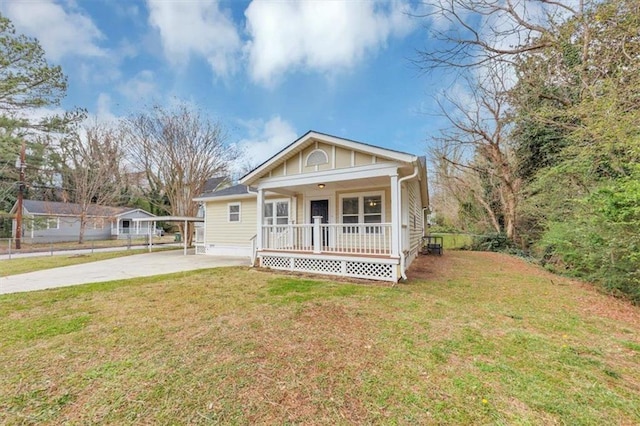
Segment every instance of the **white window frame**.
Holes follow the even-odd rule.
[[[291,216],[292,210],[291,212],[292,205],[291,200],[286,198],[281,198],[279,199],[269,199],[264,201],[262,209],[262,221],[264,226],[270,226],[267,222],[267,218],[264,213],[265,206],[268,204],[273,204],[272,216],[269,218],[273,220],[273,222],[271,225],[277,225],[282,226],[286,224],[277,224],[277,218],[278,220],[277,211],[277,203],[287,203],[287,224],[291,223]]]
[[[227,222],[230,223],[241,223],[241,212],[242,208],[241,206],[241,202],[233,202],[227,204]],[[238,212],[231,212],[231,207],[235,207],[236,205],[238,208]],[[232,220],[231,214],[237,214],[238,216],[237,220]]]
[[[55,217],[48,217],[47,220],[47,229],[59,229],[59,219],[61,219],[57,216],[53,216]],[[51,227],[52,219],[55,220],[55,225]]]
[[[357,224],[364,224],[364,198],[372,196],[380,196],[381,202],[381,223],[386,223],[385,212],[386,203],[385,202],[385,191],[372,191],[368,192],[348,193],[340,194],[339,199],[339,217],[340,223],[343,223],[343,198],[358,198],[358,220]],[[344,226],[353,225],[354,224],[348,224]]]
[[[312,150],[307,156],[305,160],[305,167],[312,167],[327,164],[329,163],[329,157],[327,153],[327,152],[322,149],[318,148],[317,148],[313,150]],[[315,154],[316,153],[322,153],[324,157],[324,160],[320,162],[315,162],[312,164],[308,163],[313,154]]]
[[[29,225],[29,229],[31,232],[36,231],[48,230],[53,229],[59,229],[59,216],[44,216],[46,217],[39,216],[37,217],[35,216],[31,218]],[[56,223],[52,226],[53,221]],[[38,226],[35,225],[38,224]]]

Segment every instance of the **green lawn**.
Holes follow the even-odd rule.
[[[640,313],[638,308],[600,294],[585,285],[554,276],[521,261],[500,254],[447,251],[443,257],[421,258],[420,278],[398,286],[352,284],[286,276],[244,268],[226,268],[20,294],[0,296],[0,424],[216,424],[640,424]]]
[[[473,236],[468,234],[459,234],[437,233],[432,233],[431,236],[438,236],[443,238],[443,247],[445,250],[460,249],[467,249],[473,245]]]
[[[23,258],[13,258],[9,260],[0,260],[0,277],[19,274],[53,268],[97,261],[138,254],[147,253],[149,249],[132,249],[130,250],[125,250],[109,252],[98,252],[91,254],[58,255],[52,256],[42,256]],[[154,252],[177,248],[153,248]]]

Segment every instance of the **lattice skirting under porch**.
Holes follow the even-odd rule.
[[[317,258],[271,255],[262,255],[260,258],[260,266],[265,267],[282,270],[344,276],[358,278],[396,282],[398,278],[397,272],[398,268],[398,264],[366,259],[367,260]]]

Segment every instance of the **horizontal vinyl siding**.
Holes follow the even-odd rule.
[[[419,180],[414,180],[408,183],[409,210],[410,208],[409,217],[410,245],[411,250],[420,246],[423,232],[423,217],[421,203],[421,197],[419,185]]]
[[[214,244],[214,245],[240,247],[251,247],[250,239],[256,234],[256,224],[257,220],[256,211],[256,199],[244,199],[237,201],[206,202],[206,218],[205,241],[207,245]],[[228,222],[228,203],[239,202],[241,206],[240,212],[241,216],[240,222]]]
[[[135,211],[131,213],[128,213],[120,217],[120,219],[124,219],[143,218],[148,218],[153,216],[149,214],[141,211]]]

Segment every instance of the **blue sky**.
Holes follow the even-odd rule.
[[[428,113],[434,113],[434,95],[448,86],[450,79],[445,75],[423,76],[409,60],[416,58],[416,50],[429,46],[428,21],[409,17],[406,12],[416,11],[417,5],[403,0],[277,0],[247,1],[183,0],[114,1],[100,0],[2,0],[0,11],[12,20],[18,31],[39,39],[51,63],[60,64],[69,79],[69,91],[62,108],[82,107],[105,121],[137,112],[155,103],[168,105],[178,99],[192,103],[222,122],[229,131],[230,141],[245,149],[248,163],[257,164],[310,129],[420,155],[425,154],[427,141],[444,123]]]

